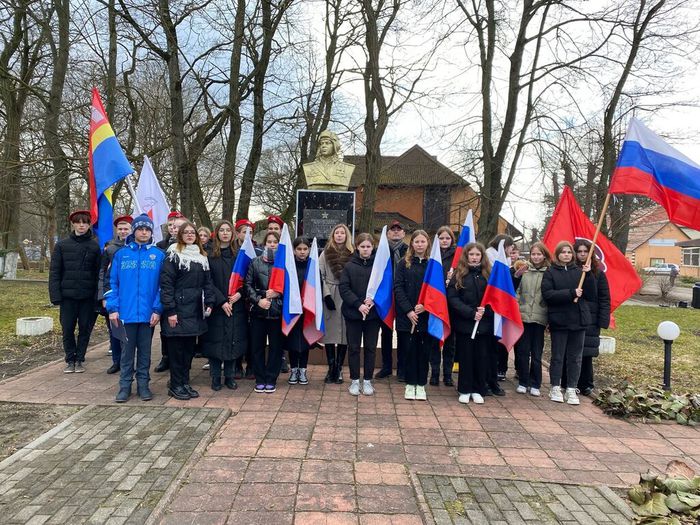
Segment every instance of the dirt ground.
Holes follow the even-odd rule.
[[[0,402],[0,460],[4,459],[23,447],[79,410],[80,406],[68,406],[37,404]]]

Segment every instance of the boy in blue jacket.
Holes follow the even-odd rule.
[[[147,215],[143,214],[134,219],[132,224],[133,234],[127,238],[125,247],[115,253],[110,270],[110,282],[111,288],[105,295],[106,305],[111,323],[123,322],[128,340],[122,346],[121,367],[118,393],[116,397],[116,403],[124,403],[129,399],[134,373],[134,361],[136,357],[136,367],[135,372],[138,396],[144,401],[151,400],[153,396],[149,386],[149,372],[153,329],[159,322],[162,309],[160,300],[159,279],[161,267],[165,254],[152,243],[153,222]]]

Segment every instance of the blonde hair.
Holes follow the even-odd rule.
[[[531,255],[533,249],[537,249],[543,254],[544,258],[542,265],[544,267],[550,267],[552,258],[550,251],[544,243],[540,242],[534,242],[530,247],[530,262],[532,262]]]
[[[340,223],[333,227],[329,236],[328,241],[324,249],[326,251],[334,250],[338,252],[342,251],[342,247],[336,244],[334,238],[335,233],[339,228],[344,230],[346,235],[346,239],[344,245],[343,245],[345,249],[352,254],[354,251],[354,247],[350,230],[346,224]]]
[[[431,242],[430,238],[425,230],[418,229],[414,231],[411,236],[410,239],[404,260],[406,268],[410,268],[412,263],[412,259],[415,255],[413,247],[413,241],[419,236],[424,236],[427,241],[426,256],[429,256],[431,248]]]

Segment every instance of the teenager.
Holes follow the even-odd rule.
[[[282,301],[280,294],[269,289],[269,279],[280,237],[276,232],[267,232],[264,242],[265,250],[263,254],[252,261],[247,274],[245,284],[245,292],[251,304],[250,334],[255,380],[255,393],[272,393],[276,391],[276,384],[280,372],[282,356],[283,335],[281,327]],[[269,341],[269,349],[266,360],[266,345]]]
[[[162,267],[160,281],[163,316],[161,323],[161,331],[168,337],[170,374],[169,395],[181,401],[199,397],[199,393],[190,386],[190,371],[195,351],[196,338],[207,331],[206,317],[210,316],[215,300],[215,294],[212,284],[208,259],[197,235],[196,226],[187,220],[180,226],[175,243],[168,248],[167,255]]]
[[[439,345],[433,348],[430,359],[431,374],[430,385],[435,386],[439,385],[440,373],[440,365],[442,359],[442,375],[445,386],[454,386],[452,375],[452,369],[454,364],[455,348],[455,337],[452,331],[444,343],[441,350]],[[446,288],[453,274],[451,267],[455,252],[455,236],[451,229],[447,226],[442,226],[437,230],[437,235],[440,246],[441,258]]]
[[[342,313],[342,299],[339,289],[340,278],[343,270],[353,254],[354,249],[349,228],[344,224],[338,224],[332,230],[323,252],[319,258],[319,269],[323,285],[324,309],[324,322],[326,331],[324,335],[323,342],[326,354],[328,369],[324,383],[343,383],[342,369],[347,349],[347,343],[346,328]]]
[[[73,232],[57,243],[52,254],[49,277],[49,294],[51,303],[60,306],[60,318],[66,366],[63,373],[81,373],[85,371],[84,364],[86,352],[97,315],[96,310],[97,287],[101,256],[100,248],[90,228],[91,222],[90,211],[79,210],[70,214],[69,218]],[[78,337],[76,342],[75,329],[77,323],[78,329]]]
[[[459,402],[466,404],[472,401],[477,404],[483,404],[487,385],[488,354],[492,351],[493,327],[493,313],[490,307],[482,307],[481,302],[486,289],[491,266],[483,245],[479,243],[470,243],[465,246],[447,290],[448,302],[451,317],[454,321],[454,329],[456,333],[456,353],[459,365],[458,384]],[[476,322],[479,323],[475,338],[471,337]]]
[[[121,354],[119,388],[116,398],[116,403],[125,403],[131,395],[131,390],[134,374],[137,382],[137,392],[142,401],[148,401],[154,398],[149,386],[150,378],[151,344],[154,327],[158,324],[162,310],[159,288],[160,274],[165,254],[152,243],[154,225],[148,215],[142,214],[133,220],[134,233],[128,238],[125,246],[114,254],[109,274],[110,288],[106,294],[106,302],[110,323],[123,323],[126,335]]]
[[[236,359],[234,363],[234,379],[239,379],[243,378],[251,380],[255,379],[253,368],[253,360],[251,350],[251,338],[247,336],[247,346],[245,352],[245,370],[243,367],[243,356]],[[249,219],[238,219],[235,224],[235,238],[232,243],[233,250],[237,254],[245,239],[247,232],[253,237],[254,225]],[[248,313],[250,309],[246,299],[245,308],[241,309],[245,314],[247,333],[250,332]],[[254,245],[255,251],[257,256],[262,255],[263,249]]]
[[[211,248],[212,233],[210,229],[205,226],[200,226],[197,230],[197,234],[199,238],[201,244],[203,248],[207,251]]]
[[[531,395],[539,397],[542,378],[542,355],[544,347],[544,336],[547,323],[547,305],[542,295],[541,285],[545,273],[551,262],[551,254],[545,245],[539,241],[530,246],[530,258],[517,290],[517,297],[524,328],[523,334],[515,346],[515,359],[518,382],[517,393],[525,394],[529,391]]]
[[[590,270],[589,266],[578,267],[574,259],[574,249],[569,241],[561,241],[556,247],[552,264],[546,271],[543,277],[541,290],[548,307],[547,317],[551,335],[551,350],[550,375],[551,386],[550,399],[556,402],[566,402],[571,405],[580,404],[575,387],[578,382],[580,373],[585,331],[591,320],[589,308],[583,288],[578,286],[582,273]],[[566,395],[562,395],[561,389],[562,371],[565,361],[567,366]]]
[[[297,384],[305,385],[308,384],[307,368],[310,346],[303,334],[303,329],[304,313],[302,313],[285,339],[285,345],[289,355],[290,371],[290,375],[287,382],[292,385]],[[299,289],[301,293],[309,261],[309,257],[311,244],[309,240],[304,237],[298,237],[292,242]]]
[[[116,252],[120,249],[125,246],[126,240],[132,232],[132,223],[133,219],[129,214],[116,218],[113,223],[116,231],[116,237],[106,243],[102,254],[98,282],[98,288],[97,297],[102,307],[108,329],[110,341],[110,348],[108,353],[112,358],[112,364],[106,371],[107,374],[113,374],[120,371],[121,349],[121,342],[112,334],[112,326],[109,320],[109,315],[106,309],[106,303],[105,294],[110,290],[110,266]]]
[[[232,242],[234,233],[233,225],[228,220],[222,220],[216,226],[212,239],[211,247],[208,253],[208,259],[214,294],[214,304],[212,312],[207,321],[208,329],[200,338],[203,355],[208,358],[212,390],[217,391],[222,390],[222,366],[223,368],[223,385],[234,391],[238,386],[234,378],[234,362],[244,354],[247,348],[248,330],[247,314],[244,300],[240,291],[232,295],[227,294],[233,266],[238,250]]]
[[[267,219],[267,232],[271,232],[276,233],[281,237],[281,231],[284,225],[282,218],[276,215],[269,215]],[[290,369],[288,361],[283,349],[282,354],[281,363],[281,367],[280,371],[283,373],[289,373]]]
[[[404,357],[404,368],[406,385],[404,398],[411,400],[427,400],[427,395],[425,388],[427,382],[429,360],[431,353],[438,341],[428,333],[428,314],[423,305],[418,303],[418,299],[422,285],[430,252],[430,240],[427,233],[423,230],[415,230],[411,236],[408,249],[404,258],[397,263],[394,287],[397,332],[405,334],[408,339],[408,343]]]
[[[356,250],[342,271],[339,284],[339,291],[342,301],[342,314],[346,323],[348,346],[348,361],[350,372],[351,383],[348,390],[351,395],[358,396],[361,392],[365,395],[374,395],[374,389],[371,382],[373,377],[377,342],[381,322],[373,303],[367,296],[367,289],[374,261],[374,237],[368,233],[360,233],[355,239]],[[360,381],[360,348],[364,348],[363,373],[363,382],[361,388]]]

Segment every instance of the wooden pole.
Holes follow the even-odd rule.
[[[607,209],[609,205],[611,194],[607,193],[600,215],[594,235],[591,244],[588,255],[586,260],[585,265],[590,265],[596,244],[596,242],[606,215]],[[585,279],[586,274],[582,272],[577,288],[581,288]],[[578,296],[573,300],[576,304],[578,301]],[[574,263],[576,255],[574,252]]]

